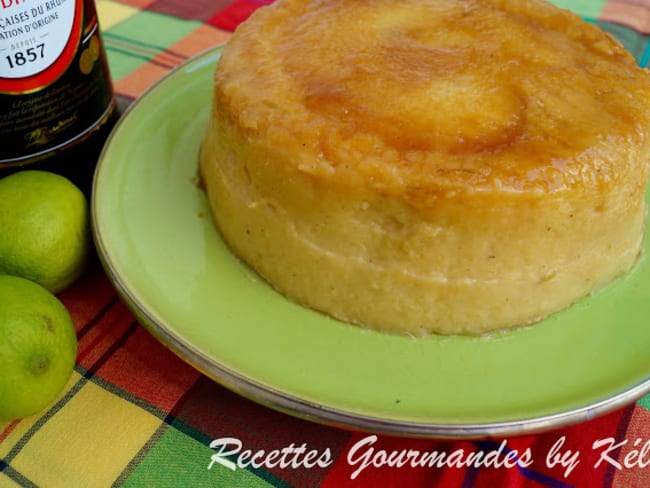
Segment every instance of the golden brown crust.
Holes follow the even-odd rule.
[[[215,104],[203,145],[201,166],[216,223],[235,252],[290,298],[340,318],[379,329],[409,333],[477,333],[534,322],[597,289],[631,268],[639,254],[645,219],[644,195],[650,163],[650,77],[614,39],[570,13],[536,0],[281,0],[258,11],[236,31],[224,52],[215,75]]]
[[[409,192],[414,201],[446,191],[559,191],[577,186],[592,189],[619,179],[621,170],[634,172],[648,162],[636,159],[633,167],[617,165],[620,147],[643,144],[648,139],[650,80],[618,42],[573,14],[540,1],[463,1],[324,0],[281,2],[259,12],[236,33],[216,75],[217,97],[224,113],[237,114],[241,127],[298,156],[292,163],[331,179],[357,186],[360,180],[394,194]]]

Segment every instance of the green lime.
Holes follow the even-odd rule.
[[[82,192],[72,183],[64,177],[44,171],[24,170],[0,179],[0,273],[20,276],[39,283],[53,293],[57,293],[73,283],[86,269],[92,246],[88,203]]]
[[[52,403],[61,392],[72,374],[77,354],[77,342],[76,333],[70,316],[66,308],[54,295],[38,284],[22,278],[0,274],[0,421],[22,418],[39,412]]]

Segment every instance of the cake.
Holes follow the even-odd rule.
[[[292,301],[351,324],[396,334],[481,334],[535,323],[600,289],[633,268],[641,253],[646,217],[645,193],[650,162],[650,76],[616,40],[573,14],[540,0],[280,0],[255,12],[230,38],[215,69],[213,103],[201,148],[199,166],[214,221],[232,252]]]

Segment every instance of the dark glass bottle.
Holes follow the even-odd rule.
[[[0,176],[22,169],[43,169],[62,174],[77,184],[88,195],[96,162],[105,141],[118,116],[108,64],[100,32],[94,0],[45,0],[37,3],[24,0],[0,0]]]

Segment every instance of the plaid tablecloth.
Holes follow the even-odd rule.
[[[171,487],[420,487],[603,487],[650,488],[650,395],[605,416],[574,426],[541,434],[493,440],[461,441],[415,440],[350,432],[307,422],[267,409],[221,387],[173,355],[140,326],[118,296],[97,263],[87,276],[60,296],[72,314],[79,336],[79,355],[74,374],[61,398],[43,414],[15,422],[0,424],[0,487],[33,486],[70,488],[116,486]],[[115,87],[123,105],[134,99],[159,78],[195,54],[226,40],[233,29],[267,0],[97,0],[97,4]],[[556,5],[573,10],[620,39],[643,67],[650,61],[650,0],[555,0]],[[383,467],[363,466],[354,446],[373,441],[374,451],[401,452],[411,449],[421,452],[464,453],[514,452],[524,461],[527,453],[535,462],[519,467]],[[294,463],[284,467],[276,458],[276,466],[236,468],[226,462],[211,462],[216,451],[209,444],[217,438],[235,438],[254,453],[302,447],[318,452],[321,464]]]

